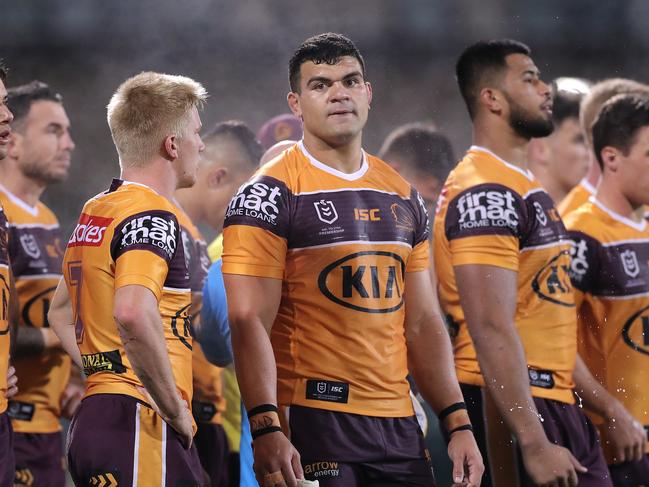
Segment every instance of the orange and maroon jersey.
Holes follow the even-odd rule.
[[[184,400],[190,403],[192,395],[192,339],[190,331],[189,309],[191,305],[189,276],[176,206],[147,186],[115,179],[108,190],[89,200],[84,207],[77,225],[68,243],[63,265],[63,271],[73,307],[77,339],[87,379],[86,396],[101,393],[126,394],[147,402],[136,388],[142,386],[127,357],[113,316],[114,290],[129,285],[137,285],[147,287],[158,300],[164,335],[176,385]]]
[[[299,143],[259,170],[252,180],[242,186],[227,209],[224,231],[223,273],[275,278],[283,281],[280,306],[271,331],[271,338],[278,370],[278,400],[281,405],[296,405],[382,417],[400,417],[413,415],[407,380],[407,353],[404,332],[404,273],[428,269],[428,241],[427,216],[421,198],[400,176],[381,160],[363,153],[360,169],[352,174],[341,173],[318,161]]]
[[[0,314],[0,414],[4,413],[7,409],[8,404],[6,399],[7,385],[7,374],[9,362],[10,344],[10,328],[8,316],[8,307],[10,292],[10,273],[9,264],[10,262],[8,249],[9,245],[9,238],[8,225],[4,211],[0,205]]]
[[[32,207],[0,185],[0,203],[4,207],[9,225],[9,252],[19,303],[20,327],[48,328],[47,313],[52,296],[60,278],[63,253],[58,219],[42,202]],[[53,351],[34,356],[17,358],[14,363],[20,382],[19,393],[10,400],[9,412],[14,430],[23,433],[49,433],[61,430],[59,421],[61,397],[70,376],[71,358],[63,351]]]
[[[570,264],[570,246],[565,228],[549,196],[530,172],[509,164],[486,149],[473,146],[449,177],[442,191],[434,224],[434,256],[440,301],[449,323],[454,349],[456,369],[460,382],[484,387],[484,382],[461,306],[453,266],[474,264],[495,266],[517,272],[518,295],[514,320],[526,355],[532,396],[574,403],[572,374],[576,358],[577,334],[574,297],[568,273]],[[482,287],[490,283],[475,283]]]
[[[564,217],[584,204],[588,202],[589,198],[595,194],[596,190],[585,178],[580,183],[573,188],[564,198],[562,201],[557,204],[557,209],[561,217]]]
[[[576,292],[577,309],[579,325],[579,352],[593,374],[610,393],[623,403],[629,412],[648,429],[649,427],[649,340],[649,225],[645,220],[638,223],[615,213],[594,198],[564,219],[574,244],[572,254],[571,275]],[[601,427],[600,431],[606,440],[602,442],[610,462],[612,458],[606,439],[607,429]],[[595,417],[595,422],[601,424],[601,419]]]
[[[225,410],[225,400],[222,394],[222,369],[210,363],[206,358],[199,344],[196,340],[193,344],[192,364],[193,374],[193,390],[192,411],[196,420],[203,423],[221,424],[221,413]],[[179,222],[185,250],[190,279],[190,287],[192,294],[191,318],[193,326],[200,326],[200,320],[202,305],[202,297],[203,285],[207,276],[211,262],[207,250],[207,245],[203,236],[183,210],[177,205]]]

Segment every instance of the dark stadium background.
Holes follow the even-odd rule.
[[[11,68],[8,87],[40,78],[63,93],[77,147],[69,181],[47,190],[44,200],[58,215],[67,234],[86,199],[107,187],[111,177],[118,175],[117,160],[105,119],[105,107],[113,91],[125,78],[146,69],[188,75],[203,83],[211,95],[202,119],[205,127],[224,119],[242,119],[256,131],[267,118],[286,111],[287,62],[294,48],[306,37],[324,31],[339,31],[353,38],[366,58],[368,78],[374,85],[374,99],[365,136],[365,149],[375,153],[389,130],[409,121],[430,120],[451,137],[458,158],[470,143],[470,123],[455,84],[453,67],[456,57],[466,45],[481,38],[512,37],[528,43],[546,81],[559,76],[580,76],[595,80],[619,75],[645,81],[649,80],[649,0],[329,0],[323,1],[257,0],[249,1],[229,0],[0,0],[0,55]]]

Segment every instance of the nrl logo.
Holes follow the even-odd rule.
[[[623,266],[624,271],[629,277],[634,278],[639,275],[640,269],[637,257],[636,252],[632,250],[626,250],[620,254]]]
[[[24,234],[20,236],[20,241],[24,251],[30,258],[37,259],[41,257],[41,252],[38,246],[37,242],[35,238],[32,234]]]
[[[327,384],[324,382],[318,382],[317,387],[317,389],[318,393],[323,394],[326,392],[327,388]]]
[[[338,218],[338,214],[336,208],[331,200],[321,200],[313,203],[314,204],[319,220],[325,223],[330,224],[334,223]]]
[[[541,225],[544,226],[547,224],[547,217],[543,208],[540,203],[535,201],[533,204],[536,214],[536,218]]]

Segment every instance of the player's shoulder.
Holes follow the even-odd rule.
[[[523,196],[533,187],[535,179],[529,171],[509,163],[487,149],[480,147],[472,146],[455,168],[451,172],[447,181],[448,191],[460,192],[475,187],[485,187],[494,186],[507,188]]]
[[[411,196],[413,189],[412,185],[407,181],[391,166],[386,162],[374,155],[366,154],[368,165],[369,178],[378,180],[379,189],[394,193],[407,198]]]

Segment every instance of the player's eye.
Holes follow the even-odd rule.
[[[346,81],[346,85],[349,87],[357,86],[360,82],[361,81],[357,78],[348,78]]]

